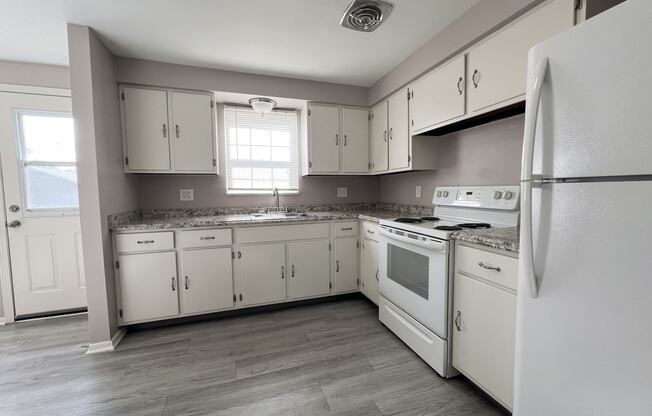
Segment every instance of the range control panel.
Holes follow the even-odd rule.
[[[439,187],[435,189],[433,200],[433,204],[443,206],[453,206],[494,209],[509,210],[515,210],[519,208],[520,196],[520,186],[474,186],[472,187]]]

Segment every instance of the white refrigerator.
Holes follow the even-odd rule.
[[[581,416],[652,415],[652,0],[629,0],[593,18],[534,47],[529,54],[521,191],[521,220],[515,375],[515,395],[514,412],[515,416]]]

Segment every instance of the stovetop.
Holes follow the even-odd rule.
[[[391,220],[381,220],[379,224],[394,228],[442,239],[448,240],[451,234],[456,231],[460,231],[464,229],[472,229],[495,228],[505,227],[507,225],[497,224],[491,224],[484,222],[472,222],[465,219],[460,219],[440,217],[436,221],[426,217],[406,217],[410,220],[405,220],[406,216]]]

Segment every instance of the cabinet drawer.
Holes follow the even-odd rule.
[[[173,232],[154,232],[150,233],[116,234],[116,248],[118,252],[138,252],[149,251],[170,250],[174,249],[174,241]]]
[[[514,258],[501,255],[461,245],[457,245],[456,250],[455,268],[458,271],[479,277],[508,288],[515,290],[517,289],[518,266],[518,260]]]
[[[336,237],[351,236],[357,236],[359,233],[359,224],[357,220],[353,222],[337,222],[334,224],[335,228],[335,233]]]
[[[214,229],[210,230],[202,230],[180,231],[180,246],[184,248],[189,248],[206,247],[232,245],[232,234],[231,229]]]
[[[367,239],[373,240],[374,241],[378,241],[378,224],[369,222],[364,222],[362,225],[362,236]]]
[[[287,226],[283,225],[265,226],[242,228],[238,230],[240,243],[253,243],[307,239],[327,238],[329,235],[329,223],[316,223],[312,224],[291,225]]]

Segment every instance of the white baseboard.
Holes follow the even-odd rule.
[[[113,336],[111,340],[97,343],[91,343],[88,348],[85,354],[92,354],[113,351],[123,339],[126,333],[125,328],[119,328]]]

